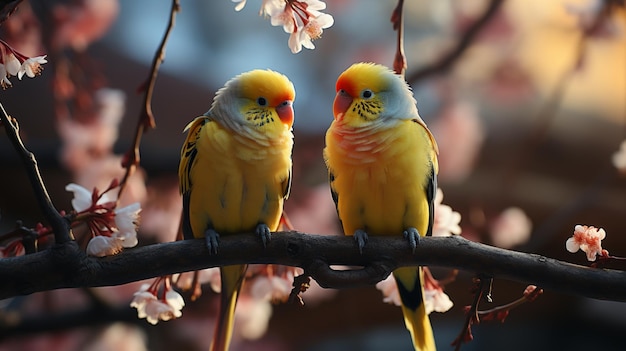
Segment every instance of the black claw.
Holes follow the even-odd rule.
[[[356,230],[353,236],[358,245],[359,251],[362,255],[363,249],[365,246],[368,240],[368,234],[363,230],[360,229]]]
[[[219,235],[215,230],[211,229],[207,229],[205,232],[205,238],[206,246],[210,253],[213,254],[217,254],[218,251]]]
[[[256,229],[256,233],[261,239],[264,247],[264,249],[267,245],[271,240],[271,232],[269,228],[266,224],[262,223],[261,223],[257,225]]]
[[[412,227],[407,228],[403,233],[404,237],[408,240],[413,253],[414,253],[417,246],[420,242],[421,237],[418,230],[417,229],[413,227]]]

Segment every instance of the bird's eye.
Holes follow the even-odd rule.
[[[374,94],[370,89],[366,89],[361,92],[361,96],[366,99],[368,99],[374,96]]]
[[[267,106],[267,100],[263,97],[259,97],[257,100],[258,105],[263,106]]]

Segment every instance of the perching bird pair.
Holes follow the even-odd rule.
[[[189,132],[182,148],[179,170],[180,188],[183,198],[183,232],[186,238],[204,238],[211,254],[217,253],[220,235],[255,231],[265,246],[279,226],[285,198],[290,194],[293,136],[291,131],[294,115],[292,106],[295,96],[293,84],[282,74],[268,70],[254,70],[237,76],[226,83],[217,93],[209,111],[191,122],[185,129]],[[354,236],[360,251],[365,247],[368,235],[404,235],[413,249],[421,236],[431,234],[433,223],[433,200],[436,189],[437,147],[434,138],[420,117],[411,90],[402,77],[383,66],[370,63],[358,63],[345,70],[337,80],[333,109],[334,119],[327,133],[324,155],[329,171],[331,192],[345,234]],[[402,310],[416,350],[435,350],[435,342],[423,301],[422,270],[408,267],[393,271],[402,301]],[[221,303],[211,350],[227,350],[232,336],[235,305],[245,275],[246,265],[221,267],[222,288]]]

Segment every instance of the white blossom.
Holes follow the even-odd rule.
[[[140,204],[137,202],[122,208],[115,210],[115,223],[117,231],[112,235],[121,241],[123,247],[132,247],[136,246],[138,242],[137,237],[137,229],[139,222],[139,213],[141,210]]]
[[[438,188],[435,195],[434,204],[435,210],[432,236],[449,236],[453,234],[457,235],[461,233],[461,228],[459,224],[461,219],[461,214],[453,210],[450,206],[442,204],[443,196],[442,190]]]
[[[66,185],[65,190],[69,191],[74,193],[74,197],[72,200],[72,206],[76,212],[80,212],[84,211],[88,209],[92,206],[92,193],[84,187],[73,183],[69,183],[71,184]]]
[[[17,74],[19,80],[21,80],[24,74],[31,78],[35,77],[36,75],[40,74],[43,69],[40,65],[47,63],[46,56],[48,55],[42,55],[44,56],[39,56],[31,58],[26,59],[22,64]]]
[[[159,300],[149,289],[149,284],[143,284],[139,291],[134,294],[134,298],[131,302],[130,306],[136,308],[138,313],[138,318],[145,318],[151,324],[156,325],[160,320],[165,321],[176,318],[183,316],[181,311],[185,304],[181,295],[172,289],[166,292],[164,300]]]
[[[86,251],[88,255],[97,257],[101,257],[118,254],[122,249],[122,241],[118,238],[99,235],[92,238],[89,242],[87,246]]]

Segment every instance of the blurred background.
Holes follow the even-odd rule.
[[[441,148],[439,184],[444,194],[443,202],[461,214],[462,236],[475,241],[587,265],[584,253],[567,253],[565,243],[578,223],[606,229],[603,247],[615,256],[626,256],[626,171],[613,164],[626,133],[626,13],[623,0],[508,0],[502,1],[416,0],[405,3],[407,79],[413,88],[421,115],[433,132]],[[331,121],[335,78],[354,62],[369,61],[392,66],[396,46],[390,19],[396,0],[328,0],[326,11],[335,21],[314,44],[317,48],[292,54],[287,44],[288,34],[258,13],[262,2],[252,0],[238,13],[232,1],[183,0],[156,84],[152,106],[158,127],[145,135],[141,145],[141,167],[132,180],[124,202],[141,201],[143,209],[139,245],[174,240],[181,206],[176,175],[183,128],[190,120],[208,110],[215,91],[234,75],[256,68],[269,68],[286,74],[296,86],[293,190],[285,207],[296,229],[310,233],[336,235],[342,234],[329,191],[322,154],[324,134]],[[70,182],[101,189],[124,172],[119,162],[133,140],[142,102],[141,86],[148,77],[151,61],[164,33],[170,13],[171,1],[63,0],[23,0],[0,28],[0,38],[28,57],[48,54],[41,77],[11,80],[13,87],[0,92],[0,100],[7,112],[19,121],[25,145],[36,155],[44,181],[57,208],[71,210],[71,194],[63,189]],[[197,302],[187,301],[182,318],[153,326],[138,318],[128,304],[141,282],[118,287],[51,291],[0,301],[0,350],[204,350],[209,346],[217,295],[208,288]],[[237,322],[252,327],[237,331],[231,350],[412,350],[399,307],[384,303],[382,293],[374,287],[334,290],[314,288],[303,295],[306,306],[256,304],[245,299],[237,307],[243,311]],[[554,350],[623,349],[626,305],[546,291],[539,299],[512,311],[505,323],[492,322],[473,326],[474,339],[463,350]],[[16,152],[5,136],[0,139],[0,233],[11,231],[18,219],[31,228],[43,220]],[[463,306],[470,305],[473,272],[461,271],[455,280],[444,287],[455,306],[448,312],[430,314],[439,349],[446,350],[461,330],[464,321]],[[495,279],[492,304],[481,304],[485,309],[518,299],[525,287],[522,283]],[[445,277],[449,272],[433,269],[436,277]]]

